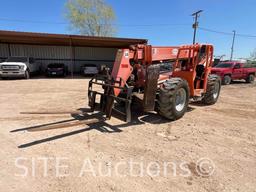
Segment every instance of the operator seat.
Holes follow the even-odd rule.
[[[200,87],[202,86],[203,82],[202,80],[204,75],[205,70],[205,66],[201,64],[200,64],[196,66],[196,75],[194,83],[194,87],[197,88],[199,87],[196,85],[200,85]],[[201,84],[198,84],[199,83]]]
[[[205,66],[201,64],[200,64],[196,66],[196,77],[197,77],[201,79],[203,76],[205,70]]]

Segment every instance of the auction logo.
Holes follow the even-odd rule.
[[[215,165],[213,161],[211,159],[207,158],[202,158],[198,160],[196,164],[196,171],[198,175],[204,177],[208,177],[212,175],[215,171]]]

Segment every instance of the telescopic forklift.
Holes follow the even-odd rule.
[[[190,99],[199,100],[204,104],[211,105],[216,103],[220,94],[221,82],[218,76],[210,74],[213,61],[213,53],[214,49],[212,45],[202,44],[187,45],[178,47],[158,47],[142,44],[132,46],[128,49],[119,49],[117,53],[112,71],[106,69],[104,75],[97,75],[90,80],[88,93],[89,101],[89,106],[93,112],[97,104],[102,111],[106,114],[106,118],[110,120],[113,110],[118,112],[124,115],[127,122],[131,121],[131,104],[136,100],[133,98],[139,98],[141,102],[141,106],[145,112],[157,111],[159,115],[171,120],[176,120],[180,118],[186,113]],[[94,90],[94,85],[101,85],[103,91]],[[118,103],[124,105],[124,111],[116,107]],[[97,102],[97,95],[101,96],[98,103]],[[166,68],[170,70],[161,70]]]
[[[160,47],[143,44],[137,44],[124,49],[118,49],[113,68],[111,69],[105,67],[102,73],[93,77],[89,82],[88,95],[89,104],[91,112],[98,110],[105,114],[104,118],[96,119],[87,115],[87,111],[76,111],[71,113],[76,114],[81,114],[85,115],[87,119],[77,122],[65,124],[45,126],[38,126],[29,131],[36,131],[61,128],[65,127],[74,126],[81,124],[92,124],[100,121],[104,121],[110,119],[113,111],[122,115],[125,122],[130,122],[132,118],[131,116],[132,104],[139,103],[140,108],[145,112],[155,111],[161,116],[170,120],[176,120],[182,117],[186,113],[190,99],[200,102],[206,105],[211,105],[217,103],[221,88],[221,79],[216,75],[210,74],[213,61],[213,53],[214,49],[212,45],[206,44],[197,44],[172,47]],[[47,114],[43,112],[30,113],[26,112],[25,114]],[[54,114],[52,111],[48,114]],[[58,112],[62,114],[65,112]]]

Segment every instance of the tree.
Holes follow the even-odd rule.
[[[106,4],[104,0],[68,0],[66,4],[66,16],[70,23],[70,26],[72,29],[80,34],[91,36],[112,36],[115,34],[116,30],[113,24],[115,20],[115,15],[114,11],[110,5]]]
[[[252,60],[256,60],[256,47],[250,54],[250,59]]]

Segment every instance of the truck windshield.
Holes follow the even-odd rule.
[[[232,68],[233,66],[233,64],[231,63],[219,63],[219,64],[214,67],[217,68]]]
[[[6,62],[27,62],[27,58],[25,57],[11,57],[7,59]]]

